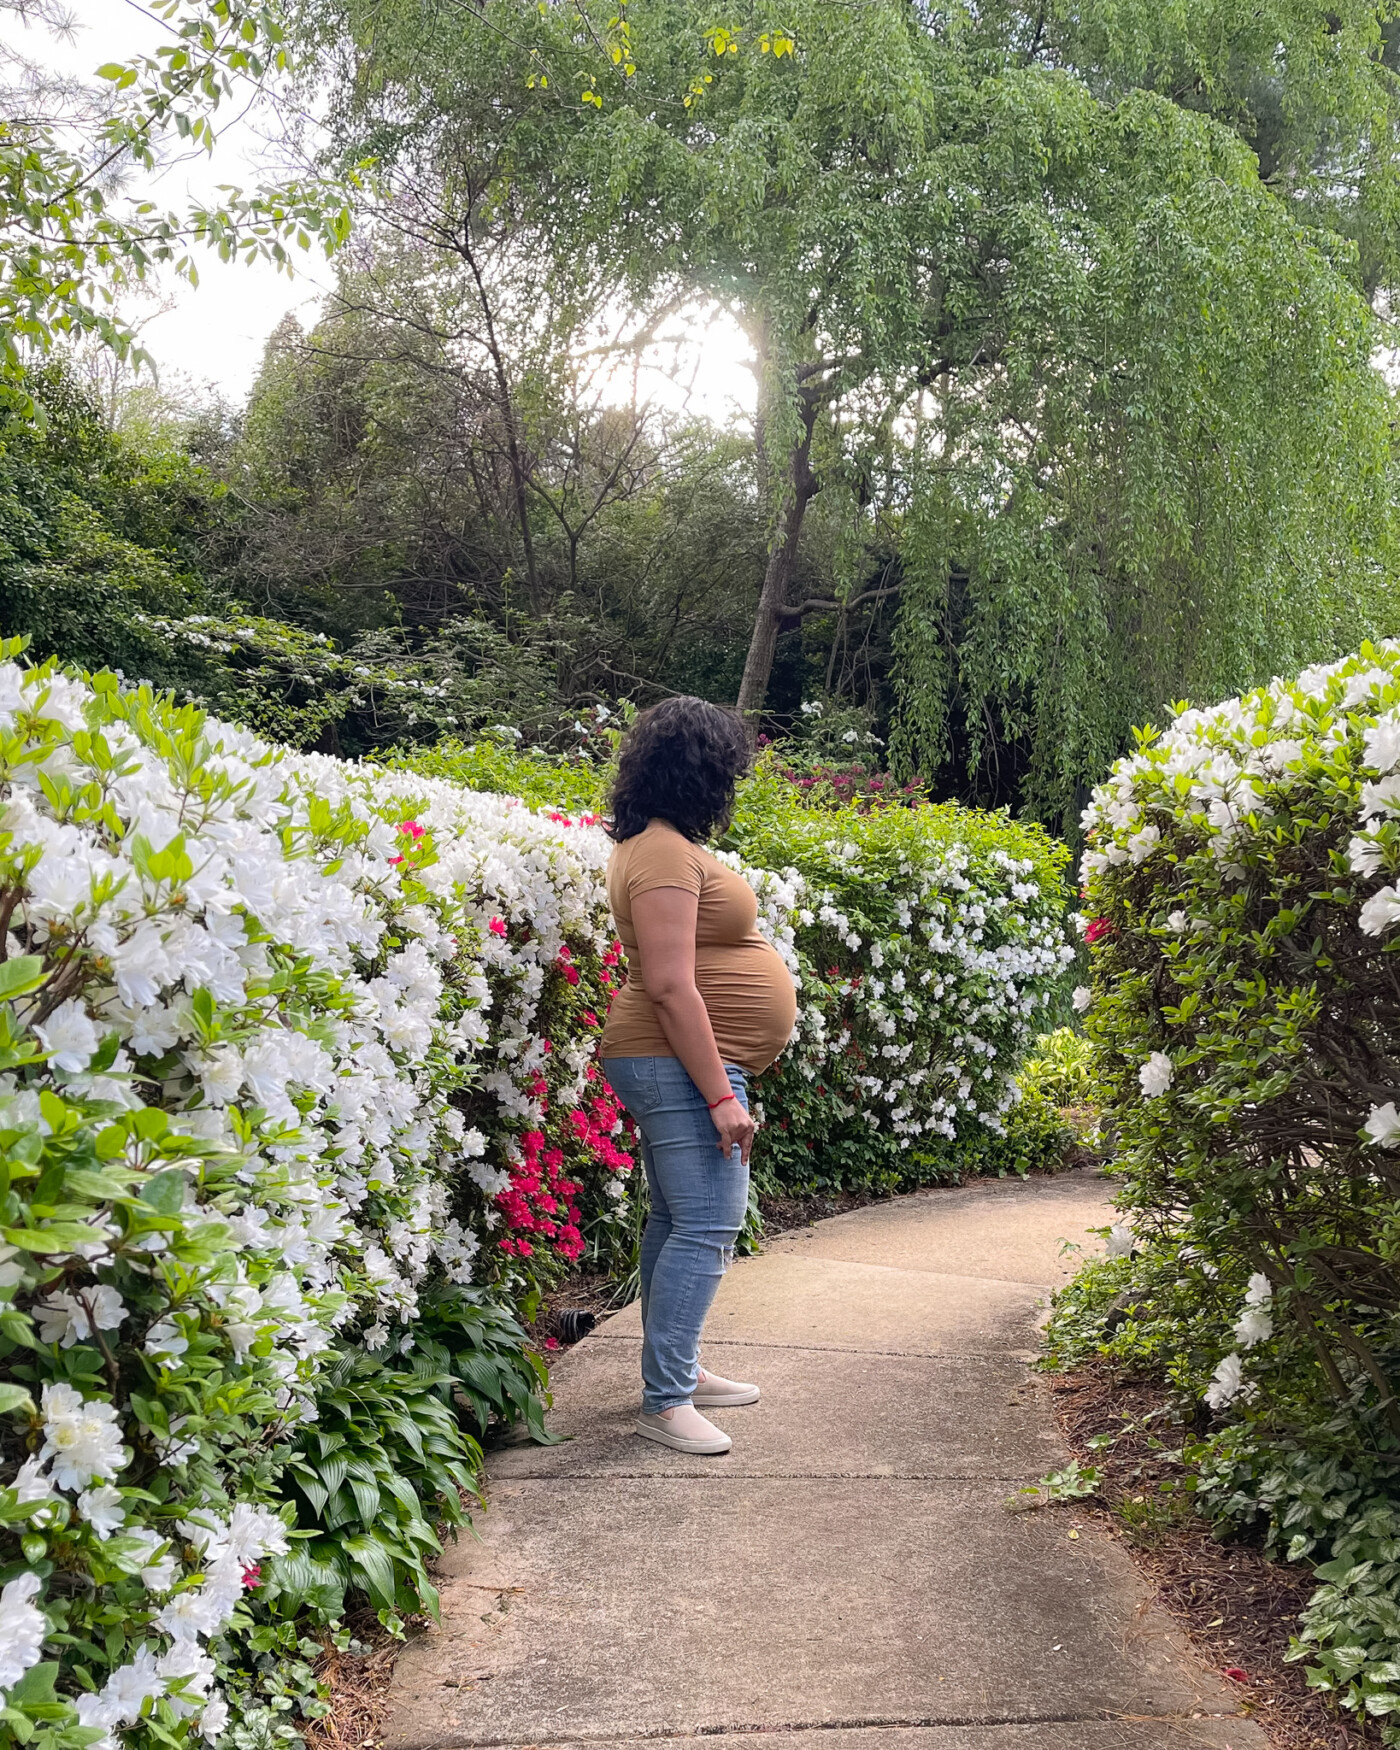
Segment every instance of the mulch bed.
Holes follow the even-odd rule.
[[[327,1687],[331,1711],[321,1720],[299,1722],[308,1750],[375,1750],[387,1715],[389,1693],[396,1657],[403,1643],[385,1631],[372,1611],[354,1613],[346,1622],[362,1650],[343,1654],[326,1640],[327,1651],[317,1663],[317,1675]]]
[[[1317,1584],[1306,1567],[1274,1563],[1246,1541],[1217,1542],[1204,1521],[1191,1512],[1188,1493],[1161,1486],[1180,1484],[1187,1473],[1153,1446],[1153,1436],[1168,1449],[1179,1445],[1183,1431],[1162,1415],[1168,1396],[1160,1387],[1123,1380],[1108,1363],[1092,1363],[1072,1374],[1048,1380],[1060,1425],[1075,1456],[1096,1468],[1102,1481],[1098,1496],[1075,1507],[1100,1519],[1129,1549],[1152,1583],[1157,1597],[1209,1663],[1220,1670],[1241,1672],[1240,1699],[1276,1750],[1359,1750],[1380,1744],[1379,1737],[1349,1716],[1337,1717],[1321,1696],[1308,1690],[1301,1665],[1283,1659],[1297,1618]],[[1118,1434],[1115,1446],[1099,1453],[1087,1444],[1094,1435]]]

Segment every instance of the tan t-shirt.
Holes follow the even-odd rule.
[[[628,979],[612,1003],[601,1045],[601,1057],[675,1056],[646,993],[631,909],[636,896],[658,888],[681,888],[698,896],[695,981],[706,1007],[722,1059],[756,1075],[774,1061],[789,1040],[797,1013],[794,983],[777,950],[756,930],[757,900],[747,882],[663,820],[652,820],[643,832],[618,844],[611,854],[607,877],[609,900],[628,964]]]

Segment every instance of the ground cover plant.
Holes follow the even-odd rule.
[[[1200,1509],[1224,1527],[1254,1524],[1277,1555],[1316,1563],[1320,1584],[1300,1622],[1296,1650],[1313,1684],[1380,1724],[1387,1742],[1400,1743],[1400,1341],[1400,1279],[1396,1273],[1400,1058],[1395,960],[1400,934],[1400,647],[1386,644],[1206,711],[1180,709],[1165,733],[1144,732],[1087,810],[1085,930],[1094,983],[1078,994],[1123,1184],[1109,1260],[1092,1266],[1058,1306],[1054,1342],[1069,1359],[1094,1349],[1168,1380],[1196,1421],[1187,1449]]]

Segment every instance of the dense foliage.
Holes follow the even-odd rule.
[[[1400,1471],[1400,1417],[1396,1408],[1400,1290],[1394,1256],[1400,1186],[1395,955],[1400,939],[1400,645],[1365,646],[1361,654],[1208,710],[1180,710],[1165,733],[1145,731],[1087,810],[1087,926],[1095,984],[1082,993],[1101,1097],[1122,1170],[1120,1251],[1138,1254],[1098,1268],[1062,1309],[1061,1322],[1099,1332],[1112,1305],[1119,1309],[1112,1351],[1152,1366],[1225,1423],[1219,1437],[1198,1455],[1204,1504],[1224,1521],[1263,1514],[1281,1552],[1324,1562],[1299,1646],[1313,1681],[1385,1720],[1400,1713],[1400,1584],[1394,1490]]]
[[[989,1165],[1018,1094],[1011,1078],[1029,1042],[1040,1032],[1071,954],[1062,933],[1064,850],[1035,827],[948,806],[812,806],[769,759],[742,788],[728,839],[747,863],[800,878],[795,943],[801,969],[802,1010],[795,1044],[757,1084],[767,1123],[755,1155],[760,1180],[789,1191],[894,1188]]]
[[[1012,1076],[1026,1048],[1051,1018],[1072,953],[1062,935],[1065,851],[1035,826],[948,806],[886,804],[884,791],[842,800],[828,783],[808,789],[783,758],[769,752],[744,782],[721,851],[768,875],[789,925],[802,1006],[794,1045],[756,1085],[766,1124],[755,1143],[755,1179],[767,1191],[893,1188],[974,1171],[1019,1171],[1054,1160],[1065,1143],[1064,1119],[1046,1109],[1005,1135],[1018,1095]],[[514,752],[490,744],[437,748],[407,763],[471,785],[508,785],[539,804],[567,795],[601,807],[606,775],[599,767]]]
[[[200,433],[169,426],[115,431],[72,369],[53,365],[24,379],[44,417],[40,423],[0,403],[0,635],[24,635],[33,654],[117,669],[293,746],[354,753],[509,721],[573,742],[572,715],[561,721],[553,675],[531,648],[521,652],[483,621],[451,621],[417,638],[390,624],[323,632],[308,600],[292,621],[268,617],[228,572],[244,535],[242,499],[190,452]]]
[[[350,1589],[391,1622],[435,1603],[424,1563],[476,1484],[477,1436],[493,1416],[539,1424],[542,1373],[510,1311],[620,1225],[633,1158],[616,1141],[622,1122],[589,1057],[616,960],[597,877],[608,846],[600,832],[446,785],[286,754],[143,691],[7,661],[0,671],[4,957],[0,967],[4,1183],[1,1338],[6,1469],[0,1669],[12,1732],[77,1746],[81,1729],[135,1729],[152,1742],[222,1734],[232,1705],[256,1736],[291,1702],[317,1705],[301,1638],[308,1623],[334,1624]]]
[[[1143,716],[1184,687],[1210,697],[1385,629],[1393,547],[1389,393],[1371,361],[1379,337],[1366,296],[1393,278],[1394,89],[1383,17],[1373,5],[1231,8],[977,6],[934,13],[904,4],[739,4],[711,17],[675,0],[562,9],[504,0],[480,7],[304,0],[298,12],[325,87],[337,163],[376,151],[383,202],[365,214],[366,232],[418,260],[414,331],[457,350],[495,461],[512,565],[538,611],[551,589],[534,547],[558,484],[554,377],[536,362],[590,357],[595,313],[607,309],[615,356],[629,357],[677,306],[731,311],[752,345],[759,388],[752,489],[766,528],[766,555],[735,602],[756,606],[739,702],[761,708],[784,635],[810,670],[786,676],[773,701],[789,712],[820,677],[894,719],[896,760],[988,794],[1063,819]]]

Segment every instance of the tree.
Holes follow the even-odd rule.
[[[600,394],[582,362],[557,350],[545,365],[524,369],[518,349],[503,354],[511,392],[516,461],[501,413],[500,377],[472,322],[475,290],[464,320],[455,287],[428,256],[361,240],[346,253],[337,293],[309,335],[288,320],[276,336],[233,439],[213,461],[238,509],[211,568],[254,609],[342,639],[358,631],[390,633],[409,648],[445,650],[438,635],[448,624],[478,628],[457,644],[467,667],[505,662],[499,639],[545,680],[534,702],[507,688],[500,697],[531,736],[563,709],[702,686],[732,691],[742,666],[744,630],[732,610],[748,589],[764,546],[749,444],[705,425]],[[524,573],[517,486],[523,483],[534,578]],[[495,332],[514,337],[515,316],[503,300]]]
[[[0,257],[0,389],[34,411],[21,385],[22,366],[62,337],[95,334],[122,356],[140,350],[136,336],[109,303],[114,290],[141,280],[159,263],[195,279],[192,245],[205,244],[227,259],[236,254],[290,263],[289,242],[305,247],[317,236],[332,250],[343,240],[349,222],[343,188],[312,178],[244,192],[228,188],[216,204],[195,203],[183,214],[163,210],[128,187],[130,173],[153,170],[164,142],[173,139],[213,150],[216,114],[236,92],[250,98],[291,67],[276,0],[155,0],[151,9],[168,23],[171,41],[155,53],[98,69],[106,91],[51,76],[11,45],[0,45]],[[64,18],[55,0],[0,0],[0,17],[57,29]]]
[[[780,634],[804,616],[897,600],[898,758],[930,769],[945,755],[955,715],[974,764],[994,745],[1016,754],[1032,806],[1063,818],[1137,715],[1190,686],[1222,691],[1330,648],[1385,619],[1392,550],[1389,399],[1369,360],[1378,334],[1366,297],[1393,283],[1396,97],[1381,13],[1366,2],[1052,7],[1049,3],[931,9],[902,0],[739,0],[701,12],[682,0],[554,7],[305,0],[342,163],[375,153],[387,209],[432,202],[444,251],[485,235],[556,308],[627,302],[644,315],[701,297],[730,308],[753,340],[761,385],[756,441],[770,534],[738,703],[762,707]],[[832,589],[812,597],[797,588],[801,551],[816,501],[843,532]]]

